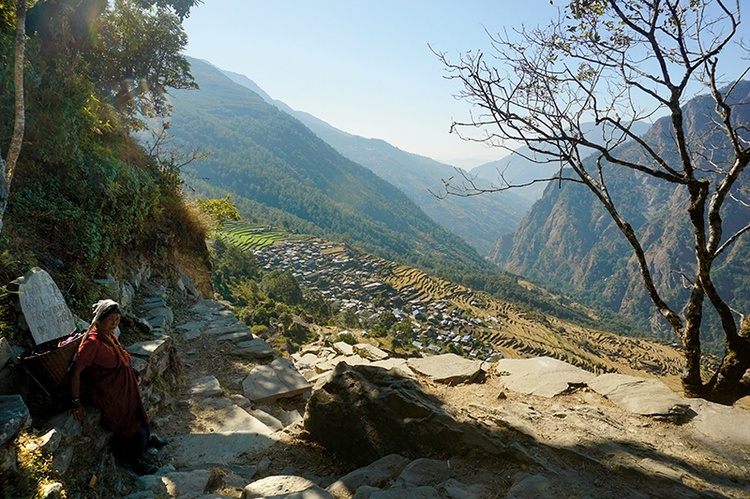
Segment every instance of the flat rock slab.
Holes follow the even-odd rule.
[[[353,346],[347,343],[342,341],[338,341],[332,345],[334,349],[340,354],[349,356],[354,354]]]
[[[370,363],[371,366],[380,367],[387,370],[396,369],[397,372],[402,375],[411,378],[416,378],[413,371],[409,366],[408,360],[404,359],[392,358],[387,359]]]
[[[247,341],[244,341],[237,344],[235,349],[231,350],[230,354],[259,359],[264,358],[269,358],[275,356],[275,352],[263,339],[258,338]]]
[[[364,358],[372,361],[376,361],[383,360],[389,357],[387,353],[380,349],[372,345],[365,343],[359,343],[353,346],[354,352]]]
[[[191,387],[189,390],[190,394],[197,397],[211,397],[219,395],[222,393],[222,389],[217,378],[213,376],[206,376],[193,380],[191,383]]]
[[[176,497],[190,499],[200,497],[204,495],[204,491],[212,474],[209,470],[195,470],[188,472],[176,472],[170,473],[161,478],[170,497]]]
[[[200,300],[192,307],[192,311],[198,314],[212,314],[220,311],[225,310],[225,307],[219,303],[213,300]]]
[[[404,469],[411,462],[408,458],[395,454],[390,454],[366,466],[353,471],[343,476],[335,482],[328,486],[327,490],[333,495],[338,498],[345,497],[351,497],[361,486],[368,486],[382,488],[389,485],[394,482]]]
[[[270,476],[254,482],[246,486],[241,494],[243,499],[259,498],[290,499],[331,499],[335,498],[331,494],[308,479],[299,476],[283,475],[278,476]]]
[[[597,376],[594,374],[559,360],[549,357],[540,357],[529,359],[501,359],[495,366],[497,373],[506,374],[502,377],[506,388],[520,393],[531,394],[551,398],[569,389],[571,385],[587,384]]]
[[[474,381],[483,373],[482,362],[473,360],[466,359],[450,352],[449,354],[445,354],[421,358],[414,358],[407,361],[408,365],[412,370],[437,382],[453,385],[464,383],[470,383]]]
[[[311,386],[288,359],[276,358],[271,364],[254,367],[242,385],[245,396],[250,400],[256,403],[269,402],[281,398],[289,398],[302,394],[311,390]]]
[[[236,322],[227,326],[213,327],[205,330],[202,334],[209,335],[222,335],[230,333],[242,332],[246,332],[250,333],[249,327],[242,323]]]
[[[253,335],[249,330],[244,331],[235,332],[224,334],[218,337],[215,341],[233,341],[246,340],[253,339]]]
[[[184,341],[190,341],[197,338],[201,336],[201,331],[198,327],[194,329],[190,329],[185,332],[182,337]]]
[[[162,336],[162,337],[152,340],[136,343],[127,347],[126,349],[130,354],[145,357],[149,357],[160,353],[166,350],[171,343],[171,338],[167,336]]]
[[[691,421],[697,431],[709,438],[705,440],[708,446],[713,446],[712,442],[719,442],[750,450],[750,411],[741,408],[726,406],[699,399],[691,399],[687,401],[697,414]]]
[[[199,330],[207,326],[207,321],[192,321],[191,322],[183,323],[176,326],[176,329],[186,330],[186,331],[190,330],[199,329]]]
[[[170,440],[170,447],[176,467],[190,467],[194,468],[198,465],[222,465],[229,463],[236,463],[243,454],[253,455],[262,451],[273,445],[274,441],[271,437],[273,431],[257,419],[236,405],[232,405],[217,410],[213,418],[212,431],[207,433],[195,433],[183,435]]]
[[[337,357],[330,361],[336,366],[339,362],[344,362],[351,366],[362,365],[369,365],[370,361],[362,357],[357,354],[351,356]]]
[[[30,414],[28,409],[20,395],[8,395],[6,396],[0,396],[0,446],[14,437],[18,432],[31,422]]]
[[[608,373],[599,376],[588,382],[588,386],[593,390],[606,397],[616,405],[623,409],[632,413],[648,416],[666,416],[674,413],[676,409],[687,407],[686,400],[675,393],[660,381],[655,379],[648,379],[613,373]]]

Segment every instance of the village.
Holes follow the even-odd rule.
[[[274,270],[291,271],[301,287],[316,291],[324,297],[334,309],[353,313],[364,328],[378,323],[385,316],[391,315],[390,322],[400,325],[394,336],[410,349],[429,354],[452,352],[490,362],[503,357],[500,353],[479,339],[482,335],[477,333],[503,326],[503,322],[495,316],[488,316],[486,320],[471,316],[448,300],[424,300],[419,298],[419,291],[412,286],[397,290],[382,279],[389,266],[387,262],[366,254],[358,256],[336,244],[317,241],[291,241],[287,240],[255,251],[255,257],[259,266],[267,271]],[[363,331],[361,335],[369,335],[369,331]],[[480,305],[472,301],[472,306]]]

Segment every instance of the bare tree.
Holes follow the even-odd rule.
[[[14,129],[8,152],[7,160],[3,160],[0,153],[0,232],[2,228],[2,219],[6,210],[12,181],[16,165],[21,149],[25,126],[24,74],[25,44],[26,0],[17,0],[15,9],[16,19],[16,27],[14,57],[14,86],[15,108]]]
[[[740,24],[739,0],[571,0],[549,26],[491,35],[492,51],[466,53],[453,62],[444,54],[438,54],[451,77],[463,84],[462,96],[480,110],[467,121],[453,123],[453,129],[465,138],[511,149],[523,143],[531,152],[528,158],[535,162],[559,165],[556,175],[535,180],[582,183],[593,193],[630,244],[649,298],[682,342],[686,365],[681,378],[686,394],[729,403],[750,392],[741,379],[750,366],[750,319],[736,319],[725,298],[716,290],[711,269],[718,256],[750,229],[748,220],[735,232],[728,235],[721,211],[730,203],[748,203],[748,194],[738,187],[750,158],[750,131],[737,117],[737,107],[745,103],[733,95],[739,80],[723,82],[719,68],[720,57],[737,37]],[[610,190],[612,179],[624,169],[682,191],[689,201],[685,204],[695,248],[687,302],[679,310],[669,305],[654,282],[652,265],[639,235],[624,216]],[[700,333],[705,301],[717,311],[723,328],[726,352],[719,367],[706,382],[702,381]],[[691,141],[683,106],[698,89],[708,89],[716,110],[709,123],[723,138],[719,147],[715,141]],[[501,177],[501,184],[488,189],[477,186],[467,175],[444,181],[444,195],[467,196],[519,187]],[[632,125],[665,115],[669,126],[661,144],[637,135]],[[597,131],[589,132],[584,124],[594,121]],[[478,131],[485,133],[479,137],[466,135]]]

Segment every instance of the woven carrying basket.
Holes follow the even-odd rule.
[[[60,386],[64,380],[69,370],[72,361],[77,351],[83,337],[83,335],[79,335],[61,347],[55,347],[41,353],[36,353],[32,352],[21,359],[22,364],[43,387],[47,389],[54,389]],[[53,340],[53,343],[58,343],[62,340]],[[47,344],[43,344],[36,348],[44,347]]]

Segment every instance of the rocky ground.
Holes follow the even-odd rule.
[[[68,497],[306,497],[354,497],[358,498],[433,497],[467,498],[520,497],[750,497],[750,412],[683,399],[656,381],[607,374],[598,376],[549,358],[519,360],[505,359],[493,365],[444,356],[436,366],[417,360],[386,358],[377,349],[319,342],[292,356],[293,366],[248,331],[222,304],[209,301],[201,301],[177,311],[168,327],[171,340],[156,337],[132,349],[148,363],[171,347],[182,365],[181,383],[144,388],[154,430],[170,441],[164,449],[149,451],[149,460],[160,467],[158,474],[139,477],[108,459],[98,463],[94,447],[76,446],[76,457],[67,475],[76,482],[68,488]],[[268,396],[268,372],[275,376]],[[87,439],[101,441],[83,429]]]

